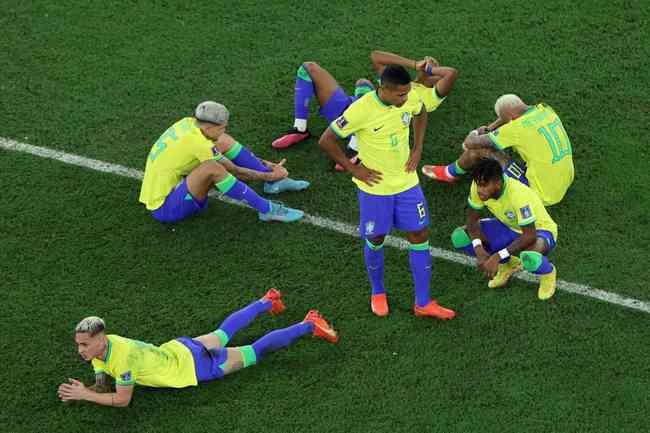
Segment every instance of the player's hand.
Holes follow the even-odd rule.
[[[353,177],[358,179],[370,186],[377,184],[382,180],[382,176],[381,172],[367,168],[362,163],[353,166],[353,167],[350,171]]]
[[[500,258],[498,254],[494,254],[486,260],[482,262],[481,267],[482,270],[487,279],[493,279],[496,274],[498,270],[498,266],[499,264]]]
[[[405,166],[406,171],[408,172],[412,172],[416,170],[420,161],[421,157],[421,149],[411,149],[411,151],[409,157]]]
[[[59,398],[63,401],[78,400],[84,400],[86,395],[87,390],[83,383],[75,379],[69,378],[69,383],[64,383],[59,386],[58,390],[58,394]]]
[[[267,161],[267,167],[272,170],[269,174],[269,181],[276,181],[284,178],[288,176],[288,170],[282,166],[286,163],[286,159],[282,159],[279,163],[272,163]]]
[[[481,126],[475,130],[477,133],[477,135],[483,135],[489,133],[488,127],[484,125]]]

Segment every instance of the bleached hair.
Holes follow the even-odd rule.
[[[522,101],[520,97],[514,94],[506,94],[501,96],[496,100],[494,108],[497,117],[503,117],[502,114],[507,113],[512,113],[513,109],[521,106],[525,106],[524,102]]]
[[[99,317],[95,316],[90,316],[81,320],[77,325],[75,329],[75,333],[88,333],[93,336],[100,332],[104,331],[105,327],[105,323],[103,319]]]

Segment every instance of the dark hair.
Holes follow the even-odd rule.
[[[501,178],[503,174],[503,170],[500,164],[496,159],[492,158],[481,158],[475,166],[472,171],[472,177],[474,181],[478,184],[484,184],[494,180],[502,179]]]
[[[383,71],[380,78],[382,86],[387,86],[408,85],[411,81],[411,77],[409,73],[403,66],[397,65],[387,65]]]

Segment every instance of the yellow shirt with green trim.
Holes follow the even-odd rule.
[[[489,133],[489,137],[497,148],[501,150],[512,147],[520,155],[527,165],[526,177],[528,178],[531,188],[539,194],[545,205],[552,205],[561,201],[574,179],[574,168],[572,156],[572,148],[570,140],[559,117],[550,106],[543,104],[538,104],[527,111],[520,117],[508,123]]]
[[[166,197],[180,181],[202,162],[211,159],[219,160],[223,158],[212,141],[206,138],[202,133],[193,117],[186,117],[175,123],[163,133],[153,145],[148,156],[139,200],[146,205],[147,209],[154,210],[160,207],[164,202]]]
[[[412,82],[412,88],[418,95],[422,101],[427,112],[431,112],[437,109],[440,105],[445,99],[445,97],[440,97],[437,92],[435,86],[433,88],[427,87],[420,83]]]
[[[479,197],[476,181],[472,182],[468,199],[469,206],[476,210],[481,210],[486,206],[497,219],[518,233],[522,233],[521,227],[534,223],[537,230],[546,230],[552,233],[556,241],[558,240],[558,232],[557,225],[548,213],[538,195],[528,187],[519,181],[504,175],[501,195],[496,199],[489,199],[484,202]]]
[[[342,115],[330,124],[330,128],[341,138],[348,138],[352,133],[356,135],[358,142],[358,155],[366,167],[382,173],[382,180],[377,184],[370,186],[355,178],[352,179],[362,191],[377,195],[391,195],[403,192],[415,186],[420,182],[416,171],[410,173],[406,171],[405,166],[410,154],[409,137],[411,118],[421,112],[423,104],[417,93],[412,88],[408,95],[407,100],[401,107],[387,105],[379,99],[376,91],[368,93],[350,105]]]
[[[105,373],[114,378],[117,385],[131,385],[136,384],[151,387],[166,387],[179,388],[197,385],[197,381],[193,356],[188,348],[174,339],[158,347],[154,345],[116,335],[107,335],[108,344],[106,360],[96,358],[91,361],[96,374]]]

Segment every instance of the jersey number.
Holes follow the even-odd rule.
[[[175,141],[177,140],[177,135],[175,130],[172,126],[160,137],[154,145],[154,147],[149,154],[149,158],[151,161],[155,161],[163,151],[167,148],[167,144],[165,142],[166,138]]]
[[[559,118],[550,123],[545,127],[538,128],[538,132],[544,136],[550,147],[553,157],[551,162],[553,164],[559,161],[568,155],[572,155],[572,149],[570,141],[562,124]],[[561,134],[558,134],[558,129]]]

